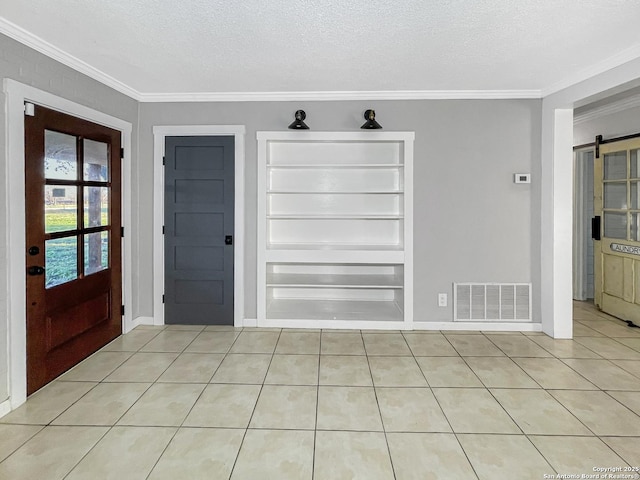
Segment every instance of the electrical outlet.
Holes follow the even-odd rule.
[[[438,306],[441,307],[446,307],[447,305],[447,294],[445,293],[439,293],[438,296]]]

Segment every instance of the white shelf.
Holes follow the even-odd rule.
[[[403,168],[404,164],[397,164],[389,163],[385,164],[367,163],[358,163],[360,164],[353,163],[349,164],[327,163],[311,164],[292,163],[288,164],[271,164],[267,165],[267,168],[272,169],[280,169],[278,168],[287,169],[357,169],[382,168],[386,169],[393,168]]]
[[[356,219],[387,220],[396,220],[404,218],[404,215],[382,214],[345,214],[343,215],[337,214],[273,214],[267,216],[268,219],[285,220],[310,219],[319,219],[342,220]]]
[[[320,321],[325,320],[329,321],[333,320],[356,321],[362,320],[371,321],[386,321],[403,322],[403,313],[397,304],[391,301],[330,300],[304,299],[271,299],[267,306],[267,319],[307,319]]]
[[[267,194],[277,194],[316,195],[370,195],[374,194],[379,195],[379,194],[392,195],[401,195],[405,192],[401,191],[390,191],[392,190],[384,191],[331,191],[327,190],[319,191],[304,191],[282,190],[267,190]]]
[[[268,250],[313,250],[336,251],[344,250],[351,251],[386,251],[393,252],[402,251],[403,247],[400,245],[371,245],[349,244],[313,244],[291,243],[287,244],[283,243],[271,243],[266,245]]]
[[[393,250],[383,250],[343,249],[339,250],[335,249],[318,249],[317,247],[312,249],[268,249],[264,250],[264,256],[265,262],[274,263],[288,263],[292,262],[304,264],[311,262],[320,263],[348,264],[352,263],[371,264],[402,264],[405,260],[405,251],[401,249]]]
[[[403,280],[401,276],[395,275],[373,274],[304,274],[282,273],[269,273],[267,277],[266,283],[268,287],[307,288],[348,288],[403,289]]]

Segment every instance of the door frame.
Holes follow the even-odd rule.
[[[594,146],[590,145],[585,147],[574,148],[573,169],[574,173],[573,184],[574,199],[573,208],[573,299],[582,301],[586,300],[587,281],[586,244],[591,239],[584,216],[586,208],[584,195],[585,195],[586,166],[582,154],[589,152],[594,152],[594,161],[595,157]]]
[[[162,125],[153,127],[154,147],[154,184],[153,243],[153,325],[164,325],[164,307],[162,299],[164,292],[164,236],[162,230],[164,222],[164,174],[163,159],[165,152],[165,137],[180,136],[234,136],[234,183],[235,187],[234,212],[234,326],[238,327],[245,326],[244,311],[244,261],[245,239],[244,231],[245,213],[245,202],[244,198],[245,182],[245,139],[246,129],[244,125]]]
[[[131,158],[132,124],[123,120],[66,99],[10,79],[4,78],[3,89],[6,99],[6,144],[5,148],[6,194],[5,216],[7,228],[6,243],[8,335],[8,388],[10,409],[15,409],[26,401],[26,297],[25,289],[26,273],[24,254],[26,250],[25,227],[25,186],[24,181],[25,159],[24,136],[24,102],[30,102],[108,127],[121,132],[124,155],[122,159],[122,224],[125,230],[122,248],[122,286],[123,304],[128,305],[122,318],[122,332],[127,333],[136,326],[131,314],[132,285],[131,186]],[[8,228],[19,224],[23,228]]]

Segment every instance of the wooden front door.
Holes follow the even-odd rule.
[[[121,333],[121,150],[120,132],[36,105],[34,116],[25,116],[26,247],[27,351],[27,395],[32,393],[94,352]]]
[[[595,303],[598,308],[607,313],[625,320],[640,321],[640,137],[603,144],[599,148],[599,156],[595,159],[594,174],[594,213],[600,224],[594,243],[594,271]]]

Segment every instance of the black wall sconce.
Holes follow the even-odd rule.
[[[381,129],[382,127],[375,119],[375,111],[371,109],[367,109],[364,114],[364,118],[367,120],[361,127],[361,129]]]
[[[302,110],[297,110],[294,115],[295,119],[288,127],[290,129],[309,129],[309,128],[304,122],[305,117],[306,119],[306,113]]]

